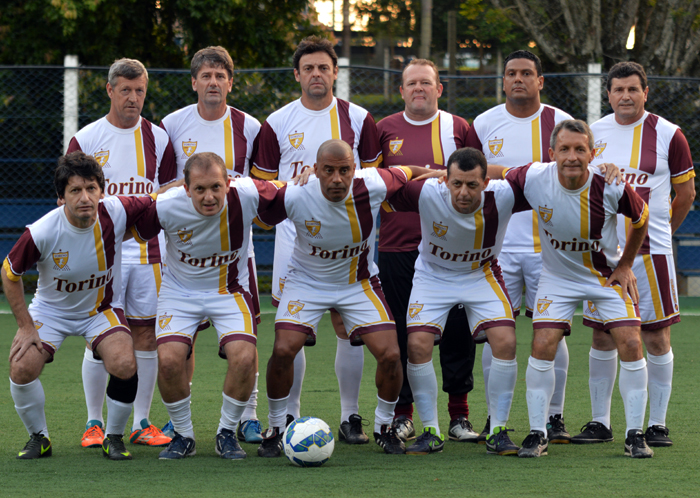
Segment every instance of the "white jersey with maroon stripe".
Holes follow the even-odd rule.
[[[588,166],[589,177],[582,188],[575,190],[565,189],[559,181],[556,162],[546,163],[535,163],[508,170],[505,176],[518,196],[518,188],[539,218],[539,232],[542,243],[543,272],[571,281],[596,282],[603,284],[617,266],[620,256],[616,231],[618,213],[630,218],[635,227],[642,226],[648,217],[647,206],[628,184],[608,185],[595,167]]]
[[[258,213],[266,210],[277,194],[278,188],[274,183],[244,178],[231,181],[225,204],[220,213],[212,216],[205,216],[197,212],[184,187],[174,188],[159,196],[157,200],[135,226],[139,239],[150,239],[162,229],[166,239],[167,265],[164,270],[163,284],[185,292],[192,291],[231,294],[248,287],[248,248],[251,223]],[[272,224],[279,222],[270,215],[265,219]]]
[[[81,129],[71,140],[67,153],[79,150],[94,157],[102,167],[105,178],[105,195],[140,196],[157,191],[159,187],[175,180],[176,172],[174,153],[166,133],[144,118],[139,118],[138,124],[128,129],[116,128],[104,117]],[[134,240],[125,241],[123,248],[123,263],[128,264],[149,264],[160,263],[163,239],[155,238],[147,244],[140,244]]]
[[[673,254],[671,227],[671,184],[685,182],[695,177],[689,146],[679,127],[658,116],[645,112],[641,120],[629,125],[621,125],[617,123],[613,114],[606,116],[591,126],[595,141],[596,156],[591,164],[613,163],[620,168],[626,181],[649,206],[649,221],[648,232],[639,254]],[[623,247],[625,243],[628,224],[618,219],[618,237]]]
[[[547,104],[541,104],[538,112],[528,118],[517,118],[508,112],[504,103],[491,109],[476,117],[467,135],[467,145],[483,151],[488,163],[511,167],[521,166],[533,162],[546,162],[550,160],[548,151],[551,133],[557,123],[566,119],[574,119],[568,114]],[[516,253],[541,252],[536,213],[524,212],[514,215],[505,236],[503,252]]]
[[[64,212],[65,206],[55,209],[28,227],[5,260],[4,267],[10,279],[16,281],[36,263],[39,273],[39,278],[34,302],[49,310],[58,317],[70,319],[84,319],[113,307],[121,308],[121,276],[122,242],[126,229],[154,202],[150,196],[133,197],[113,196],[100,200],[96,222],[89,228],[81,229],[70,224]]]
[[[167,115],[161,122],[161,126],[167,133],[174,147],[177,163],[177,179],[184,178],[183,172],[186,161],[195,153],[212,152],[220,156],[224,161],[232,177],[236,178],[249,176],[250,164],[254,141],[260,129],[260,124],[257,119],[229,105],[228,110],[221,118],[211,121],[205,120],[200,116],[196,103]]]
[[[288,274],[332,284],[352,284],[369,278],[379,273],[374,261],[375,221],[381,204],[410,179],[410,170],[401,167],[384,170],[373,168],[355,172],[350,191],[342,201],[332,202],[325,198],[318,179],[313,175],[305,186],[289,184],[279,192],[285,202],[276,204],[276,217],[285,216],[294,224],[296,231],[294,247],[288,266]],[[261,215],[260,220],[269,224],[268,216]]]

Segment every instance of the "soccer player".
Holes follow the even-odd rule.
[[[446,160],[455,150],[464,147],[469,126],[464,119],[438,109],[438,100],[442,93],[438,70],[433,62],[423,59],[414,59],[404,68],[400,90],[405,103],[405,109],[380,121],[377,126],[382,149],[383,167],[405,164],[424,164],[433,169],[444,169]],[[388,212],[382,208],[379,241],[379,275],[386,298],[395,319],[404,376],[404,381],[395,412],[394,427],[398,436],[404,441],[415,438],[412,416],[414,400],[406,371],[408,359],[407,348],[406,318],[414,273],[414,267],[421,238],[420,221],[418,213],[402,212]],[[475,345],[470,334],[464,332],[470,329],[461,303],[450,312],[440,344],[440,361],[443,377],[443,390],[449,394],[448,409],[451,421],[448,433],[449,439],[475,442],[478,436],[468,419],[469,410],[467,396],[473,387],[473,372]]]
[[[45,364],[50,362],[67,336],[82,336],[91,345],[91,354],[102,361],[110,377],[106,388],[108,416],[105,428],[106,435],[101,443],[104,456],[114,460],[128,460],[132,458],[122,439],[138,386],[137,362],[127,321],[120,304],[122,242],[125,232],[153,201],[149,196],[137,197],[110,196],[103,200],[105,181],[101,167],[94,158],[78,151],[59,159],[54,179],[57,195],[65,204],[28,226],[3,263],[2,274],[3,288],[19,327],[10,350],[10,389],[17,412],[30,435],[30,440],[16,458],[31,459],[52,456],[52,447],[44,411],[45,395],[39,376]],[[36,263],[39,273],[37,292],[27,310],[21,276]]]
[[[111,102],[109,114],[80,130],[70,141],[67,153],[79,150],[94,157],[103,169],[106,185],[104,194],[134,196],[148,194],[157,191],[159,187],[175,180],[175,159],[172,146],[165,132],[140,116],[147,92],[148,74],[142,63],[132,59],[118,59],[110,67],[106,89]],[[161,280],[161,254],[163,241],[161,236],[144,245],[132,240],[124,241],[121,288],[117,288],[132,335],[139,374],[139,385],[134,407],[134,415],[130,441],[134,444],[164,446],[171,440],[149,421],[149,415],[157,374],[157,358],[155,336],[155,320],[157,295]],[[102,410],[107,382],[107,370],[88,345],[83,359],[82,376],[88,413],[86,429],[81,442],[83,447],[99,447],[104,436]]]
[[[367,111],[358,106],[334,97],[332,87],[338,73],[337,56],[329,40],[313,36],[300,41],[293,58],[294,74],[301,87],[301,98],[270,114],[256,139],[251,176],[268,180],[277,177],[282,181],[287,181],[313,166],[319,146],[329,139],[341,139],[351,146],[356,167],[375,167],[381,163],[381,153],[374,119]],[[364,358],[363,349],[351,347],[340,316],[332,310],[331,320],[338,339],[335,368],[339,384],[341,407],[341,422],[338,439],[351,444],[364,444],[370,440],[363,430],[358,401]],[[290,255],[294,246],[295,231],[292,221],[285,221],[276,227],[272,290],[272,301],[275,306],[280,302]],[[291,415],[297,419],[300,415],[300,399],[305,367],[305,356],[302,348],[295,361],[294,382],[287,407]]]
[[[627,423],[625,453],[634,458],[652,457],[653,452],[647,445],[641,429],[646,405],[647,371],[641,345],[637,287],[631,266],[646,234],[649,209],[629,184],[607,185],[589,164],[595,155],[592,132],[583,121],[566,120],[557,124],[551,134],[549,155],[555,162],[531,164],[509,170],[505,177],[516,192],[521,191],[540,218],[539,229],[544,257],[533,320],[533,342],[526,375],[527,391],[526,395],[531,431],[524,441],[518,454],[522,457],[538,457],[547,454],[548,444],[546,425],[550,401],[555,387],[554,358],[561,337],[570,333],[573,314],[579,302],[589,300],[597,308],[601,320],[610,332],[620,353],[622,370],[619,385],[624,404]],[[624,251],[619,256],[616,229],[618,212],[631,219],[631,228]]]
[[[222,395],[221,417],[216,437],[215,453],[226,459],[241,459],[247,457],[237,441],[236,430],[250,397],[257,374],[256,323],[251,293],[245,288],[248,281],[248,250],[250,226],[259,211],[263,213],[275,198],[278,188],[270,182],[261,182],[246,178],[229,181],[227,169],[223,159],[215,153],[205,152],[190,156],[183,169],[185,185],[160,196],[138,222],[136,229],[139,239],[150,239],[163,230],[166,239],[167,260],[158,301],[158,386],[174,428],[174,436],[168,447],[160,453],[159,459],[181,459],[196,454],[195,438],[191,419],[189,375],[185,366],[199,324],[207,316],[216,329],[219,337],[219,354],[228,364]]]
[[[671,392],[673,372],[673,354],[670,342],[670,326],[680,321],[671,234],[681,225],[695,197],[693,164],[688,143],[679,127],[656,115],[646,112],[644,108],[649,89],[644,68],[635,62],[621,62],[611,67],[607,79],[608,98],[614,112],[590,126],[595,138],[596,157],[592,162],[613,161],[621,167],[627,182],[649,204],[649,225],[648,234],[634,260],[633,271],[636,276],[640,295],[641,335],[647,350],[649,418],[645,436],[649,446],[672,446],[666,422],[666,415]],[[584,323],[594,327],[593,344],[589,354],[590,390],[593,418],[571,442],[577,443],[593,443],[613,440],[610,418],[612,391],[617,371],[615,342],[602,329],[600,315],[584,302]],[[627,225],[618,220],[618,237],[623,247],[627,236]],[[676,192],[673,202],[669,204],[671,188]]]
[[[269,425],[257,455],[264,457],[277,457],[281,455],[283,433],[287,420],[289,395],[295,374],[295,358],[310,336],[315,342],[316,328],[325,311],[332,308],[338,312],[345,327],[347,340],[356,345],[365,344],[377,360],[376,384],[378,391],[378,404],[375,413],[374,438],[386,453],[405,453],[405,447],[391,426],[402,379],[399,351],[393,319],[384,298],[373,260],[376,216],[382,203],[415,174],[430,173],[427,168],[403,167],[355,171],[355,154],[351,146],[339,139],[327,141],[319,147],[314,168],[315,176],[305,186],[288,185],[279,191],[279,200],[274,206],[295,225],[296,237],[283,292],[276,316],[274,348],[267,369],[267,388],[269,407]]]
[[[514,167],[533,162],[549,162],[549,141],[554,125],[565,119],[572,119],[570,115],[554,107],[540,103],[540,93],[544,84],[540,59],[529,51],[518,50],[508,55],[504,63],[503,88],[506,95],[506,102],[477,116],[468,132],[467,145],[483,151],[488,162],[510,167]],[[515,214],[508,227],[499,260],[505,282],[516,316],[520,313],[523,291],[525,287],[526,315],[532,317],[540,272],[542,267],[541,245],[538,230],[538,218],[536,213],[528,211]],[[566,444],[571,438],[564,424],[563,413],[569,358],[566,342],[563,337],[558,346],[555,361],[556,386],[548,414],[547,431],[550,442]],[[486,342],[482,355],[482,366],[486,390],[487,407],[491,406],[488,395],[488,382],[490,377],[492,352],[490,344]],[[490,410],[486,425],[478,440],[483,443],[490,427]]]
[[[259,120],[225,103],[232,88],[234,67],[231,57],[223,47],[213,46],[199,50],[191,60],[192,89],[197,93],[197,103],[171,113],[162,120],[161,127],[166,130],[176,151],[178,178],[182,178],[185,163],[194,153],[207,152],[216,153],[224,160],[229,176],[236,178],[249,177],[250,163],[254,140],[260,129]],[[256,414],[258,387],[258,379],[256,366],[256,380],[248,405],[242,416],[238,434],[240,440],[251,443],[260,443],[262,428]],[[259,324],[260,311],[254,251],[251,237],[248,247],[248,268],[249,282],[243,285],[251,292],[256,318]],[[194,353],[187,364],[191,381],[194,369]],[[165,426],[166,433],[171,427]]]
[[[423,182],[410,182],[388,201],[393,208],[420,213],[421,238],[406,320],[408,324],[408,377],[424,430],[415,443],[406,449],[408,454],[425,454],[442,451],[445,442],[438,425],[437,382],[432,362],[433,343],[443,334],[450,309],[460,303],[464,305],[475,341],[483,342],[488,338],[493,350],[493,365],[488,387],[492,418],[491,431],[487,440],[488,454],[515,455],[519,449],[508,436],[506,427],[517,377],[515,322],[512,308],[497,260],[511,214],[515,211],[529,209],[521,194],[517,199],[508,183],[501,181],[488,182],[486,159],[481,151],[471,148],[462,148],[452,153],[448,161],[446,184],[433,179]],[[469,334],[468,329],[452,332]]]

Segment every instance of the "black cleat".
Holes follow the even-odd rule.
[[[390,454],[406,454],[406,449],[404,443],[397,435],[393,427],[382,424],[380,433],[374,433],[374,436],[376,444],[383,448],[385,453]]]
[[[544,456],[548,454],[548,440],[542,431],[531,431],[522,443],[522,446],[518,452],[518,457],[528,458]]]
[[[194,438],[185,437],[174,431],[174,436],[168,446],[159,453],[159,459],[163,460],[176,459],[182,459],[196,455],[196,447]]]
[[[486,444],[486,441],[489,436],[490,430],[490,415],[487,419],[486,423],[483,430],[482,431],[478,436],[476,440],[477,444]]]
[[[612,442],[614,439],[611,429],[609,429],[603,424],[599,422],[593,421],[584,425],[581,429],[581,433],[571,438],[571,443],[576,444],[588,444],[608,442]]]
[[[283,434],[285,433],[278,428],[271,427],[264,431],[262,435],[263,439],[257,450],[258,456],[265,458],[273,458],[280,457],[283,449]]]
[[[112,460],[131,460],[132,456],[128,450],[126,450],[123,438],[123,434],[107,434],[102,444],[103,456]]]
[[[569,444],[571,441],[571,437],[566,428],[561,414],[557,414],[549,417],[549,421],[546,426],[547,432],[547,438],[550,443],[555,444]]]
[[[450,440],[465,442],[470,442],[474,443],[478,442],[479,434],[474,431],[471,422],[463,415],[453,420],[449,424],[448,436]]]
[[[423,433],[416,439],[415,443],[406,449],[406,454],[415,455],[426,455],[430,453],[442,452],[445,444],[444,436],[442,434],[438,436],[435,427],[425,427]]]
[[[49,438],[45,437],[42,433],[33,433],[30,437],[30,439],[22,450],[18,454],[16,458],[19,459],[34,459],[46,457],[50,457],[52,454],[52,446]]]
[[[520,448],[512,442],[507,433],[513,431],[513,429],[509,429],[504,426],[499,427],[495,427],[492,435],[486,440],[487,454],[494,454],[502,456],[517,455]]]
[[[416,435],[413,422],[411,419],[404,415],[400,415],[392,421],[392,426],[397,436],[400,440],[404,442],[415,439]]]
[[[357,414],[351,414],[347,422],[341,422],[339,430],[339,440],[347,442],[349,444],[365,444],[369,442],[369,438],[363,430],[363,418]]]
[[[624,454],[633,458],[651,458],[654,454],[652,449],[647,444],[645,434],[640,430],[636,429],[632,429],[628,431],[624,446]]]
[[[240,445],[234,431],[226,429],[222,429],[222,432],[218,433],[215,439],[216,441],[215,450],[217,455],[224,459],[243,459],[247,457],[247,455]]]
[[[645,436],[648,446],[653,447],[666,447],[674,445],[672,441],[669,437],[669,430],[667,427],[659,425],[655,425],[648,427],[645,433]]]

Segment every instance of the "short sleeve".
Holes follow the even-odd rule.
[[[254,142],[251,157],[252,164],[251,169],[251,176],[265,180],[271,180],[277,177],[279,170],[279,162],[281,158],[281,153],[278,139],[275,132],[268,122],[264,122]]]
[[[14,282],[19,281],[22,275],[41,259],[41,254],[33,239],[30,229],[26,228],[20,238],[15,244],[5,260],[3,264],[9,279]]]
[[[388,211],[413,212],[419,212],[419,201],[422,189],[426,181],[413,181],[407,183],[388,199],[387,203],[391,211],[383,204],[384,208]]]
[[[368,112],[364,119],[359,141],[358,146],[358,153],[361,163],[362,168],[373,167],[378,167],[382,162],[382,151],[379,139],[379,133],[376,124],[372,115]]]
[[[625,183],[622,196],[618,202],[618,213],[623,215],[631,220],[634,228],[638,228],[644,225],[648,217],[648,209],[647,205],[642,199],[628,183]]]

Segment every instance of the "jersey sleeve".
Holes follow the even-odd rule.
[[[628,183],[625,183],[622,196],[618,202],[618,208],[617,213],[621,214],[628,218],[632,221],[634,228],[639,228],[644,225],[648,217],[648,209],[647,205],[642,199]]]
[[[274,130],[267,121],[262,126],[254,142],[251,157],[252,164],[251,169],[251,176],[265,180],[271,180],[277,177],[279,170],[279,162],[281,158],[281,153],[278,139]]]
[[[16,282],[20,280],[22,275],[41,259],[41,254],[34,241],[29,228],[26,228],[19,240],[15,244],[3,263],[4,268],[8,277],[11,281]]]
[[[468,146],[469,134],[471,129],[469,125],[466,120],[457,116],[454,116],[454,130],[453,130],[455,142],[457,149],[462,148]],[[480,144],[478,150],[481,150],[481,145]]]
[[[669,153],[668,162],[671,174],[671,182],[674,184],[683,183],[695,177],[695,173],[690,150],[689,145],[685,136],[679,128],[674,134],[669,146]]]
[[[413,181],[407,183],[388,199],[387,203],[383,203],[383,208],[389,212],[397,211],[404,212],[419,212],[419,202],[421,191],[426,181]]]
[[[160,163],[158,175],[158,182],[160,186],[166,185],[177,179],[177,168],[176,159],[172,143],[169,138]]]
[[[376,170],[384,182],[387,188],[386,199],[390,198],[392,196],[412,178],[411,169],[401,166],[385,169],[378,169]]]
[[[483,150],[483,146],[477,134],[476,128],[472,122],[472,126],[468,129],[466,138],[465,147],[471,147],[481,151]]]
[[[358,153],[362,168],[377,167],[382,163],[382,151],[377,126],[372,115],[368,112],[365,117],[363,124],[358,146]]]
[[[158,218],[157,203],[155,199],[150,196],[132,197],[118,196],[127,214],[127,218],[126,227],[131,230],[136,240],[142,243],[157,236],[162,227]]]
[[[68,149],[66,151],[66,155],[76,151],[82,151],[82,150],[75,136],[73,137],[72,137],[69,143]]]
[[[269,230],[274,226],[287,218],[287,214],[285,204],[285,199],[287,186],[279,182],[258,181],[254,179],[259,195],[258,216],[254,221],[259,227]]]
[[[509,183],[513,191],[514,199],[513,213],[531,210],[532,208],[526,198],[524,193],[528,170],[529,170],[532,163],[527,165],[506,170],[504,176],[505,180]]]

